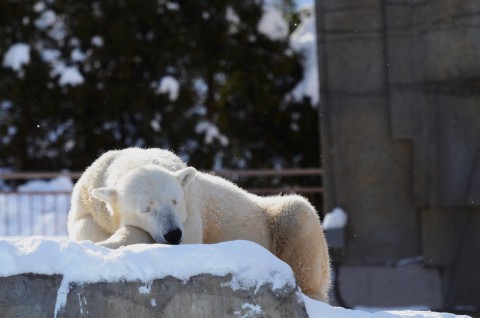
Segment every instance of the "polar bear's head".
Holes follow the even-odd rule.
[[[182,242],[183,225],[187,217],[187,213],[184,192],[185,187],[189,184],[196,174],[196,170],[191,166],[173,173],[172,172],[153,165],[135,169],[125,174],[117,183],[115,187],[102,187],[91,190],[94,197],[105,202],[108,210],[119,218],[120,226],[134,226],[142,229],[149,233],[157,243],[178,244]]]

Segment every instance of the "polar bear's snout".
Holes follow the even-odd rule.
[[[157,243],[175,245],[181,244],[183,237],[183,227],[181,222],[172,208],[168,207],[155,210],[156,211],[146,215],[144,214],[140,216],[148,216],[151,218],[143,220],[143,228],[148,231],[153,238]]]
[[[182,236],[182,230],[178,228],[171,231],[170,231],[164,235],[164,238],[169,244],[176,245],[180,244]]]

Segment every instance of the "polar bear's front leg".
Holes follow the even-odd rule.
[[[125,226],[117,230],[112,236],[105,240],[101,242],[95,244],[113,249],[119,248],[121,246],[125,246],[134,244],[147,243],[145,244],[155,243],[152,237],[145,231],[137,227],[131,226]]]
[[[107,239],[109,235],[96,223],[91,215],[86,215],[78,219],[69,220],[68,225],[68,230],[70,239],[79,241],[84,240],[89,240],[95,242],[103,241]]]

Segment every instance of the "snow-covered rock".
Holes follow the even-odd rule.
[[[318,317],[341,318],[393,318],[397,317],[432,318],[467,317],[424,311],[396,311],[372,313],[335,307],[306,297],[297,289],[291,268],[265,249],[251,242],[237,241],[206,245],[186,245],[172,246],[156,244],[149,245],[143,244],[128,246],[113,251],[87,241],[79,242],[54,240],[38,237],[20,239],[0,239],[0,311],[10,317],[30,309],[37,314],[41,311],[45,316],[94,315],[105,317],[114,316],[149,316],[160,313],[165,314],[169,317],[180,317],[185,314],[213,312],[215,316],[250,317],[272,316],[277,309],[276,315],[292,317]],[[21,302],[21,295],[30,297],[27,302]]]
[[[153,316],[172,317],[212,316],[257,317],[286,315],[290,317],[307,317],[300,293],[289,266],[272,255],[269,251],[251,242],[237,241],[212,245],[182,245],[178,246],[138,244],[114,250],[96,246],[90,242],[59,241],[36,237],[22,239],[0,239],[0,289],[3,299],[0,299],[0,312],[11,318],[18,314],[27,315],[37,313],[40,307],[46,316],[66,317],[88,315],[102,317],[130,317],[132,312],[137,317],[149,317]],[[9,290],[18,291],[22,293],[14,297],[3,297]],[[30,299],[36,299],[33,306]],[[55,294],[50,289],[57,289]]]

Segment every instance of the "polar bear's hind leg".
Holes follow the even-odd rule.
[[[271,220],[270,224],[272,236],[272,252],[278,257],[291,266],[300,287],[303,293],[312,298],[327,302],[328,300],[328,291],[330,284],[330,268],[328,250],[323,230],[316,211],[310,203],[301,196],[289,196],[277,197],[277,203],[274,201],[267,207]]]

